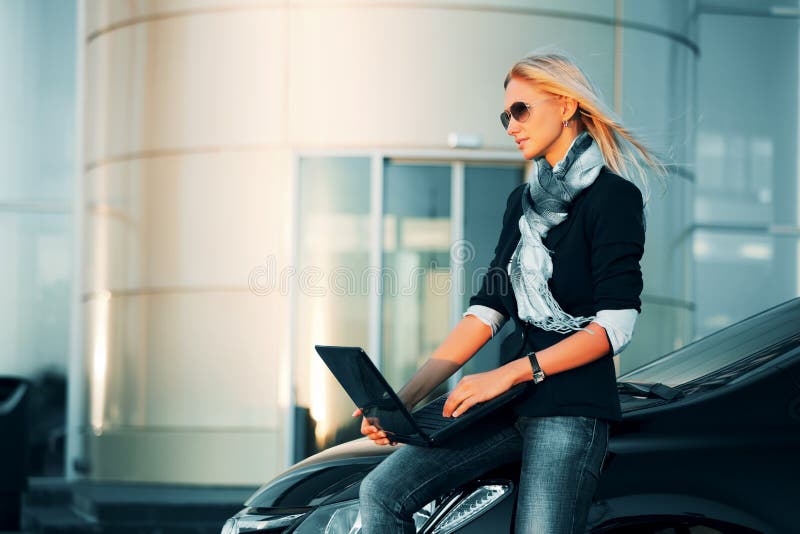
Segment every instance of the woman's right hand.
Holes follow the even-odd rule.
[[[397,443],[389,440],[386,436],[385,432],[381,429],[368,421],[367,417],[363,417],[360,430],[362,434],[370,438],[377,445],[396,445]],[[363,415],[360,408],[353,413],[353,417],[357,417]]]

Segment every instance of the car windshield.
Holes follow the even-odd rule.
[[[719,378],[719,370],[726,370],[725,378],[730,379],[783,354],[800,345],[800,298],[795,298],[714,333],[643,366],[621,375],[617,380],[648,383],[657,382],[673,387],[706,377],[710,380]]]

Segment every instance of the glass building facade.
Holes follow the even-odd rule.
[[[735,0],[559,1],[294,2],[217,0],[144,2],[7,0],[0,5],[0,52],[6,83],[0,85],[0,241],[4,252],[0,331],[0,373],[34,377],[51,368],[67,383],[65,473],[100,480],[202,484],[257,484],[313,451],[358,436],[351,403],[314,352],[313,344],[362,345],[394,386],[401,386],[458,322],[493,253],[507,194],[527,178],[528,168],[498,123],[508,66],[538,46],[554,44],[575,56],[625,123],[669,163],[669,177],[649,184],[643,304],[633,341],[614,361],[622,373],[800,292],[798,16],[797,0],[759,4]],[[465,365],[464,374],[496,366],[509,325]],[[451,145],[452,133],[478,140],[467,148]]]

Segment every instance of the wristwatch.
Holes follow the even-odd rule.
[[[527,356],[531,364],[532,368],[533,380],[535,384],[542,382],[546,376],[539,365],[536,357],[536,353],[532,351],[533,352],[528,353]]]

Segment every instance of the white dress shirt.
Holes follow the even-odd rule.
[[[628,344],[631,340],[638,314],[637,309],[625,309],[621,310],[601,310],[597,312],[594,321],[605,329],[612,347],[614,356],[619,354]],[[503,315],[492,308],[480,305],[471,305],[462,316],[472,315],[491,328],[492,337],[500,330],[507,320]]]

